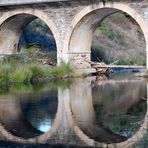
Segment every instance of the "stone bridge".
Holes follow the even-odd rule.
[[[148,2],[145,1],[131,0],[125,2],[124,0],[116,0],[115,2],[110,0],[84,0],[80,1],[76,0],[30,0],[22,1],[24,0],[1,0],[0,3],[0,54],[10,54],[18,52],[18,44],[21,32],[26,25],[34,19],[39,18],[46,23],[51,30],[54,36],[56,42],[57,50],[57,63],[60,64],[61,60],[66,62],[70,62],[74,69],[90,69],[91,65],[86,61],[90,61],[91,46],[92,42],[93,34],[98,24],[102,22],[105,18],[115,13],[122,11],[129,15],[138,23],[142,30],[145,38],[145,43],[147,59],[147,69],[148,67],[148,13]]]

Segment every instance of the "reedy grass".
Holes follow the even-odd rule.
[[[71,77],[73,75],[73,71],[70,66],[69,64],[62,63],[61,66],[51,67],[47,66],[47,65],[29,64],[12,64],[8,63],[10,64],[4,64],[0,66],[0,84],[3,85],[11,83],[38,83],[46,81],[50,81],[54,79],[63,79]]]

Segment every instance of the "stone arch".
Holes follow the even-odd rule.
[[[86,7],[79,12],[74,18],[69,29],[65,38],[64,50],[65,48],[69,54],[69,61],[73,61],[72,62],[73,67],[78,68],[90,68],[90,64],[89,64],[83,59],[90,60],[90,50],[92,39],[93,33],[95,29],[95,25],[99,23],[103,20],[103,18],[109,15],[114,13],[116,11],[122,11],[126,13],[132,17],[137,23],[140,27],[143,32],[145,38],[146,48],[147,63],[148,63],[148,34],[147,25],[143,17],[137,12],[133,9],[127,4],[118,2],[113,3],[109,2],[106,2],[105,5],[102,3],[94,4]],[[81,59],[78,60],[76,57],[82,58]],[[147,64],[147,69],[148,69],[148,65]],[[86,43],[85,45],[83,44]]]
[[[38,18],[42,20],[50,29],[54,36],[57,48],[57,52],[60,51],[61,47],[61,43],[60,34],[55,24],[52,19],[49,18],[47,14],[46,14],[40,10],[36,9],[27,8],[25,9],[21,9],[13,10],[6,12],[2,13],[1,17],[0,18],[0,54],[9,54],[16,53],[17,48],[19,40],[20,35],[22,30],[25,26],[26,25],[36,18]],[[9,38],[9,39],[6,38],[10,37]],[[11,29],[12,27],[12,31]]]

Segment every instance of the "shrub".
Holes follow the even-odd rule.
[[[0,84],[3,85],[7,83],[9,83],[10,79],[10,74],[12,71],[11,65],[7,64],[3,64],[5,65],[1,65],[0,68]]]
[[[46,74],[45,73],[45,69],[42,67],[38,65],[34,65],[36,64],[32,65],[31,64],[30,69],[32,73],[32,77],[31,80],[34,84],[34,82],[45,78]]]
[[[27,56],[26,56],[23,54],[13,54],[11,55],[6,55],[4,58],[2,63],[11,64],[19,64],[17,63],[22,64],[29,62],[28,61]]]
[[[43,82],[51,80],[66,78],[70,76],[72,76],[73,72],[69,64],[62,63],[62,65],[57,67],[52,67],[44,65],[32,64],[31,65],[27,64],[4,64],[0,66],[0,84],[3,85],[15,83],[29,83],[31,84]]]
[[[27,67],[23,66],[23,68],[19,67],[10,74],[10,77],[13,82],[30,82],[30,81],[32,77],[32,73]]]
[[[62,62],[62,64],[60,66],[54,67],[51,69],[50,68],[49,75],[50,73],[51,77],[58,78],[64,78],[70,76],[74,75],[73,74],[73,70],[71,68],[69,63],[65,64],[67,63]]]

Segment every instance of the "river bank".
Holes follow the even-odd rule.
[[[44,52],[41,51],[39,47],[34,46],[26,49],[23,49],[20,53],[16,54],[2,56],[2,57],[0,61],[0,86],[7,85],[9,85],[17,83],[32,84],[48,82],[55,80],[64,79],[68,79],[73,76],[73,72],[74,73],[69,63],[66,63],[62,62],[60,66],[56,66],[56,53]]]
[[[53,80],[66,79],[71,78],[73,74],[73,70],[70,68],[69,64],[62,63],[61,66],[50,67],[46,65],[28,64],[19,64],[15,65],[11,64],[5,64],[1,65],[0,70],[0,85],[12,84],[17,83],[24,83],[24,84],[28,83],[33,84],[38,83],[49,82]]]

